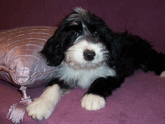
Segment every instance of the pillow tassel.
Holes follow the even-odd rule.
[[[6,118],[10,120],[15,124],[17,124],[21,122],[22,121],[23,123],[23,119],[26,109],[27,105],[32,102],[29,95],[28,97],[26,93],[26,88],[25,86],[21,86],[20,90],[21,90],[23,94],[23,98],[20,99],[22,100],[18,103],[14,104],[11,106],[7,115]]]

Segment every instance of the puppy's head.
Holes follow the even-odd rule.
[[[73,13],[67,16],[59,27],[56,31],[55,33],[47,42],[41,53],[47,60],[48,64],[52,66],[58,66],[62,61],[66,63],[70,66],[76,69],[86,69],[95,68],[102,65],[102,64],[109,56],[109,49],[112,36],[112,32],[108,27],[103,20],[90,12],[85,10],[81,8],[78,8],[74,9]]]

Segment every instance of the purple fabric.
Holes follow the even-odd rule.
[[[50,26],[57,26],[62,19],[71,11],[71,9],[77,7],[75,6],[80,6],[89,10],[90,10],[97,15],[103,18],[108,25],[112,30],[117,31],[123,31],[127,29],[135,34],[139,35],[153,43],[154,47],[159,51],[165,52],[165,36],[164,38],[165,30],[165,4],[165,0],[107,0],[48,0],[50,1],[44,0],[27,0],[21,1],[5,0],[1,0],[0,5],[1,3],[0,12],[0,30],[12,28],[16,27],[29,26],[43,25]]]
[[[28,26],[46,25],[47,26],[56,26],[64,16],[71,12],[71,8],[78,6],[88,9],[104,19],[107,24],[112,30],[121,32],[127,29],[133,33],[139,35],[143,38],[149,40],[157,51],[161,51],[165,53],[165,5],[165,0],[136,0],[138,1],[130,0],[57,0],[30,0],[26,1],[0,0],[0,30],[8,29],[17,27]],[[116,90],[111,97],[107,98],[107,103],[105,108],[99,111],[91,112],[84,110],[80,105],[80,101],[86,90],[75,89],[69,94],[63,96],[61,102],[57,106],[55,110],[48,120],[44,120],[40,122],[35,121],[25,115],[23,124],[76,124],[82,123],[85,124],[165,124],[165,80],[158,77],[151,72],[146,74],[138,70],[134,76],[127,78],[125,82],[120,89]],[[12,123],[5,118],[9,108],[12,104],[20,101],[20,93],[16,91],[18,88],[6,83],[7,82],[0,81],[0,123],[4,124],[8,124]],[[44,88],[28,89],[28,93],[32,99],[40,95]]]
[[[18,86],[35,87],[43,86],[50,80],[50,76],[52,79],[55,69],[56,68],[47,65],[45,60],[39,53],[43,47],[46,41],[53,35],[56,28],[55,27],[45,26],[31,26],[27,27],[22,27],[6,30],[0,31],[0,71],[0,79],[4,80]]]
[[[61,101],[57,106],[55,110],[48,120],[44,120],[40,122],[32,120],[31,118],[25,115],[23,124],[82,124],[139,124],[164,124],[165,122],[165,80],[158,77],[151,73],[146,74],[138,70],[132,77],[127,78],[125,82],[122,87],[115,91],[111,97],[107,98],[107,102],[105,108],[95,112],[87,111],[81,107],[80,102],[81,99],[86,90],[82,90],[78,88],[75,89],[68,94],[62,97]],[[0,84],[0,122],[3,124],[8,124],[12,123],[5,118],[5,117],[10,105],[20,100],[20,96],[19,92],[16,92],[17,88],[11,85],[1,81]],[[32,99],[40,95],[44,88],[40,87],[40,88],[30,89],[26,90]]]

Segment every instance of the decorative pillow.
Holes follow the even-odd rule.
[[[51,73],[55,70],[53,67],[47,66],[45,61],[39,53],[42,48],[47,40],[52,36],[55,30],[55,27],[41,26],[34,26],[32,27],[22,27],[8,30],[4,30],[0,32],[0,79],[4,80],[13,84],[19,86],[33,87],[42,86],[48,81],[49,77],[53,77],[53,73]]]
[[[22,27],[8,30],[4,30],[0,32],[0,79],[11,83],[15,85],[19,86],[22,93],[23,94],[20,102],[12,105],[9,110],[9,113],[7,114],[7,118],[11,120],[12,120],[12,122],[17,124],[24,120],[23,119],[25,113],[26,107],[31,101],[30,97],[26,95],[26,87],[33,87],[44,86],[48,80],[52,78],[55,70],[55,67],[53,67],[47,66],[45,59],[39,54],[45,43],[53,34],[55,30],[55,27],[39,26],[36,26],[32,27]]]

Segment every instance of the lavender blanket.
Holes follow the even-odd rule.
[[[160,78],[151,72],[145,73],[138,71],[131,77],[127,78],[121,88],[117,89],[113,94],[113,95],[107,98],[107,102],[105,108],[95,112],[87,111],[81,107],[80,102],[83,95],[86,91],[78,88],[71,91],[71,93],[66,95],[62,97],[61,102],[57,106],[55,110],[48,120],[44,120],[40,122],[32,120],[31,118],[25,115],[23,124],[165,124],[165,80]],[[0,81],[0,123],[4,124],[8,124],[12,123],[5,118],[5,117],[10,105],[20,100],[20,96],[19,92],[16,92],[17,88],[11,85],[6,83],[7,82]],[[44,87],[39,87],[41,88],[29,89],[27,90],[28,94],[32,97],[32,99],[40,95],[44,89]]]

